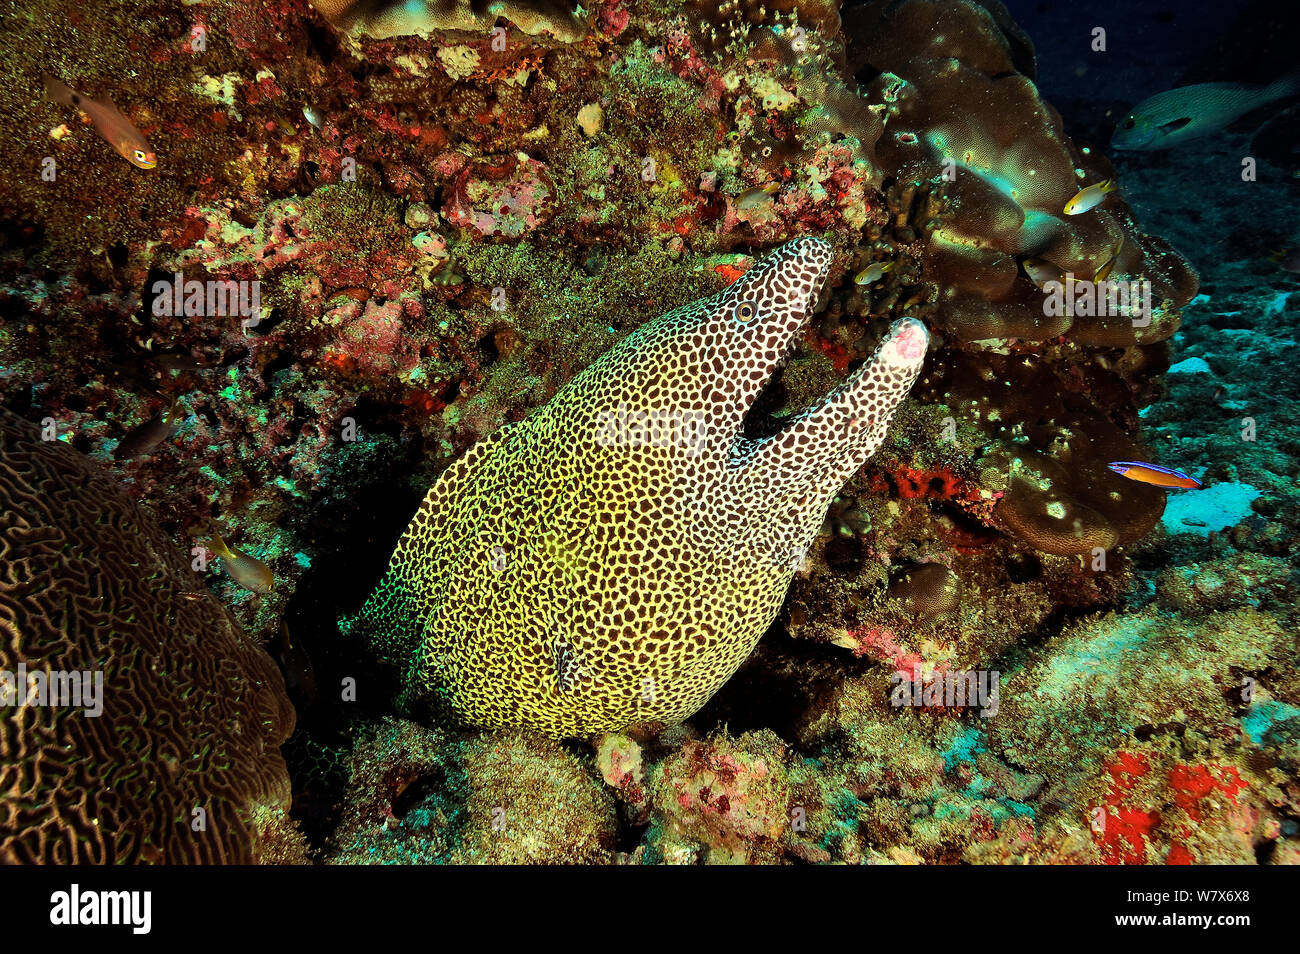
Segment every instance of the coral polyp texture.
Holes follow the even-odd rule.
[[[511,25],[528,35],[547,34],[568,42],[579,41],[586,31],[586,23],[576,14],[575,5],[559,0],[505,0],[489,4],[474,0],[312,0],[312,5],[338,27],[360,35],[379,39],[413,35],[425,36],[442,31],[489,32],[494,29],[498,17],[505,17]]]
[[[302,858],[303,842],[288,817],[290,781],[279,747],[292,729],[295,716],[274,663],[198,580],[184,556],[99,465],[0,409],[0,667],[7,711],[0,723],[0,859],[10,863],[163,863],[285,861]]]
[[[1062,337],[1085,346],[1121,347],[1165,340],[1177,330],[1180,310],[1196,294],[1196,273],[1164,243],[1141,234],[1125,204],[1114,198],[1088,215],[1066,216],[1064,207],[1084,186],[1114,177],[1114,170],[1101,154],[1078,148],[1065,134],[1060,116],[1042,99],[1033,81],[1032,57],[1020,56],[990,10],[979,4],[910,0],[902,4],[880,0],[853,9],[848,62],[858,73],[877,73],[867,84],[885,119],[883,133],[875,145],[877,160],[907,189],[926,190],[924,203],[913,197],[908,228],[928,235],[919,257],[923,275],[937,287],[942,325],[961,341],[1014,338],[1037,342]],[[1031,272],[1090,281],[1113,258],[1112,281],[1125,276],[1150,282],[1151,314],[1139,314],[1132,303],[1107,315],[1097,310],[1047,309]]]
[[[353,783],[329,860],[333,863],[584,864],[611,863],[618,827],[614,799],[588,765],[555,742],[537,734],[513,731],[466,740],[414,723],[390,719],[367,729],[350,762]]]
[[[386,578],[350,629],[402,668],[406,702],[438,701],[475,725],[531,727],[555,735],[587,735],[640,723],[675,723],[695,712],[741,664],[772,621],[837,488],[883,443],[891,418],[921,370],[929,335],[917,320],[900,320],[868,363],[776,435],[752,440],[742,434],[746,415],[803,325],[832,261],[829,244],[801,238],[764,257],[726,290],[648,321],[576,377],[531,418],[496,431],[440,476],[398,545]]]
[[[1292,112],[1288,100],[1176,149],[1128,153],[1105,144],[1147,95],[1196,109],[1176,84],[1242,80],[1216,52],[1189,69],[1168,24],[1022,2],[1014,18],[1000,0],[502,0],[96,1],[86,12],[8,17],[3,39],[10,80],[0,91],[0,399],[6,460],[0,481],[0,668],[102,669],[105,713],[0,706],[0,858],[21,861],[304,860],[344,863],[1196,863],[1300,860],[1296,536],[1300,529],[1293,371],[1300,359]],[[1295,64],[1262,59],[1289,35],[1233,39],[1217,9],[1202,32],[1262,60],[1252,81],[1276,93]],[[126,141],[148,143],[152,169],[118,151]]]

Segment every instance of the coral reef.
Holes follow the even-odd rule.
[[[489,32],[499,15],[507,18],[511,24],[529,36],[545,32],[569,43],[580,39],[585,32],[585,25],[568,4],[557,0],[511,0],[492,4],[489,12],[482,10],[483,5],[469,0],[415,0],[409,3],[398,0],[312,0],[314,6],[336,26],[356,34],[380,39],[398,36],[418,35],[425,36],[441,31]]]
[[[0,857],[9,863],[283,862],[303,859],[304,843],[288,816],[290,781],[278,747],[292,729],[295,717],[274,664],[201,583],[177,548],[95,463],[0,409],[0,668],[6,713],[0,724]]]
[[[779,858],[781,843],[792,824],[789,755],[783,742],[771,732],[749,733],[735,740],[686,741],[678,751],[655,766],[652,782],[656,826],[648,834],[646,852],[670,863],[691,860],[703,845],[708,863],[752,863]]]
[[[121,729],[131,748],[105,748],[95,733],[122,723],[30,708],[0,724],[9,779],[40,782],[26,801],[5,795],[0,853],[15,860],[301,860],[303,843],[282,814],[290,796],[313,859],[341,863],[1295,863],[1300,856],[1300,687],[1295,650],[1298,436],[1292,415],[1300,280],[1295,273],[1294,180],[1269,181],[1268,154],[1289,164],[1286,116],[1260,134],[1260,183],[1241,179],[1242,136],[1175,156],[1103,156],[1116,89],[1147,57],[1112,53],[1106,71],[1052,39],[1042,58],[998,0],[795,0],[516,2],[103,1],[90,16],[41,1],[6,22],[11,81],[0,92],[0,319],[0,392],[6,444],[88,488],[77,507],[42,515],[43,534],[85,542],[81,585],[142,629],[53,635],[106,673],[130,674],[144,703],[179,707]],[[502,450],[556,416],[586,369],[643,344],[665,312],[701,299],[734,300],[768,251],[795,240],[827,248],[807,321],[780,362],[717,339],[725,386],[746,391],[740,446],[759,447],[855,379],[895,322],[923,323],[931,341],[923,370],[865,467],[856,455],[804,506],[762,593],[730,565],[692,560],[691,581],[717,608],[762,603],[725,651],[654,622],[647,645],[638,626],[673,593],[622,607],[620,704],[586,716],[592,650],[553,637],[575,630],[582,600],[658,577],[648,550],[608,526],[631,573],[610,580],[571,558],[591,506],[535,476],[576,475],[587,450],[565,430],[548,436],[555,458],[528,482]],[[472,484],[488,460],[498,468],[486,489],[516,521],[458,541],[504,672],[527,673],[531,714],[515,716],[497,682],[477,696],[434,694],[420,631],[379,634],[380,659],[336,624],[365,606],[426,492]],[[491,548],[542,524],[560,532],[532,540],[570,603],[544,601],[533,617],[500,594]],[[42,99],[43,72],[115,104],[158,153],[155,169],[132,167],[77,113]],[[187,567],[184,556],[216,533],[271,571],[269,593]],[[13,733],[15,725],[67,734],[110,786],[84,798],[43,771],[64,756]],[[24,540],[26,575],[0,564],[0,594],[48,603],[64,569],[45,536]],[[735,521],[704,522],[730,548],[776,545],[757,530],[789,523],[777,506],[753,503]],[[1207,485],[1178,495],[1110,472],[1112,460],[1163,461]],[[481,720],[568,732],[623,729],[571,743],[516,729],[480,733],[434,717],[483,697]],[[27,619],[5,608],[0,670],[29,658]],[[1053,297],[1102,277],[1151,293],[1103,302]],[[229,307],[173,307],[191,283],[240,290]],[[1112,178],[1120,189],[1082,215],[1064,209],[1081,189]],[[660,520],[659,541],[702,550],[695,531]],[[151,567],[149,579],[97,576],[90,562]],[[54,428],[60,446],[37,446],[10,414]],[[112,842],[94,816],[136,819]],[[206,841],[188,828],[198,804],[210,804]],[[648,644],[682,649],[661,673]],[[1070,90],[1036,80],[1090,69]],[[67,525],[92,504],[107,522]],[[168,794],[135,807],[146,784]],[[1188,186],[1218,182],[1214,201]],[[1174,247],[1196,253],[1199,278]]]
[[[588,765],[547,739],[517,732],[458,739],[430,728],[390,719],[365,731],[351,759],[350,793],[329,859],[333,863],[589,864],[611,862],[617,829],[613,800],[592,775]]]
[[[1005,689],[1006,718],[990,723],[991,744],[1007,758],[1052,780],[1044,798],[1063,806],[1088,805],[1087,845],[1080,845],[1078,819],[1063,817],[1042,828],[1039,851],[1045,860],[1078,855],[1091,862],[1248,863],[1281,832],[1283,815],[1295,813],[1294,757],[1287,728],[1266,740],[1272,718],[1291,709],[1276,702],[1275,692],[1293,699],[1294,680],[1276,679],[1271,673],[1292,669],[1296,642],[1271,618],[1245,608],[1190,624],[1152,610],[1119,618],[1103,617],[1079,625],[1009,679]]]

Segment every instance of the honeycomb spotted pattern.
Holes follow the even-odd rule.
[[[683,306],[643,325],[569,382],[545,407],[481,440],[437,480],[396,547],[384,579],[346,630],[375,644],[378,654],[402,670],[402,704],[452,714],[477,725],[530,727],[555,736],[581,736],[637,724],[674,723],[694,713],[739,667],[772,621],[836,490],[881,444],[893,414],[919,374],[929,340],[923,324],[909,317],[896,322],[870,361],[773,437],[752,440],[743,434],[744,416],[791,346],[818,295],[831,260],[831,247],[819,238],[801,238],[776,249],[717,295]]]
[[[294,714],[275,663],[201,584],[184,554],[102,469],[60,441],[44,442],[35,426],[0,408],[0,671],[14,680],[18,672],[103,672],[102,712],[88,717],[85,706],[43,706],[41,698],[4,693],[0,709],[0,863],[169,863],[278,861],[299,835],[287,819],[291,785],[279,747],[294,725]]]

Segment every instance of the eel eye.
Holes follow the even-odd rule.
[[[735,315],[738,320],[746,322],[751,321],[757,314],[757,306],[752,302],[745,301],[738,305],[736,309]]]
[[[1132,116],[1125,120],[1123,124],[1123,128],[1128,129],[1132,129],[1135,125],[1135,121]]]

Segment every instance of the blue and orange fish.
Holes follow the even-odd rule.
[[[1203,485],[1194,478],[1178,470],[1144,462],[1121,461],[1108,463],[1108,467],[1114,472],[1129,479],[1167,488],[1198,489]]]

